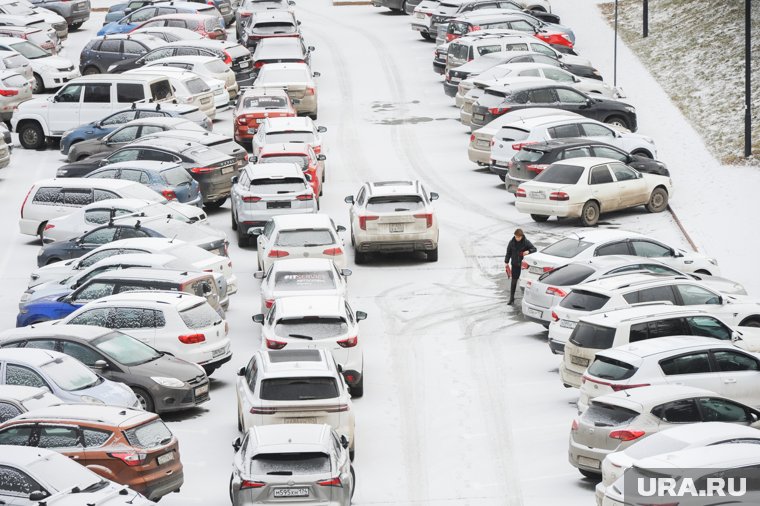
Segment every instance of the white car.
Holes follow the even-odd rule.
[[[354,412],[348,387],[332,356],[327,350],[310,349],[290,350],[265,350],[257,351],[246,366],[239,370],[236,387],[237,399],[238,429],[245,434],[249,428],[267,425],[295,423],[328,424],[348,439],[350,455],[353,459],[355,443],[355,428]]]
[[[294,214],[274,216],[263,228],[259,227],[249,228],[249,234],[257,236],[257,257],[259,270],[268,271],[272,264],[276,261],[283,258],[324,258],[332,260],[339,269],[345,268],[347,263],[344,244],[338,233],[346,230],[343,226],[335,226],[331,218],[323,214]]]
[[[59,88],[69,81],[81,75],[78,68],[67,58],[52,55],[32,42],[23,39],[12,37],[0,37],[0,50],[15,51],[21,54],[31,62],[35,81],[32,88],[33,93],[41,93],[48,89],[55,89]]]
[[[606,456],[613,452],[618,452],[660,431],[682,424],[721,421],[759,428],[760,424],[760,411],[705,389],[673,385],[659,385],[628,390],[600,396],[592,400],[587,410],[574,421],[570,432],[568,454],[570,463],[586,477],[597,478],[601,475],[602,462]]]
[[[158,350],[203,367],[208,375],[232,358],[232,354],[227,322],[204,298],[186,293],[151,290],[127,292],[101,298],[86,304],[63,319],[51,323],[55,325],[91,325],[120,330]]]
[[[529,214],[535,222],[546,222],[550,216],[579,218],[582,226],[596,226],[602,213],[642,206],[650,213],[659,213],[667,210],[669,198],[673,195],[672,179],[668,176],[640,172],[614,159],[588,157],[556,162],[540,173],[533,180],[521,183],[515,194],[515,207],[519,212]]]
[[[254,88],[280,88],[285,90],[293,103],[299,115],[305,115],[316,121],[318,114],[318,104],[317,87],[313,78],[319,76],[319,72],[312,72],[307,63],[270,63],[262,66],[254,83]]]
[[[74,210],[70,213],[60,217],[49,220],[43,229],[42,238],[44,243],[66,240],[80,235],[98,226],[107,224],[111,216],[120,217],[130,215],[138,217],[169,216],[173,219],[188,223],[208,225],[207,216],[202,208],[173,201],[155,202],[142,199],[124,198],[126,199],[104,199]]]
[[[134,238],[110,242],[78,258],[53,264],[39,268],[32,272],[29,284],[30,288],[49,281],[58,281],[73,275],[78,271],[86,269],[103,259],[117,255],[146,253],[155,254],[168,254],[181,259],[193,266],[193,270],[223,274],[227,282],[229,295],[236,293],[238,288],[236,275],[232,271],[232,263],[228,257],[214,254],[197,246],[168,238]]]
[[[355,263],[360,264],[366,262],[368,253],[381,252],[413,252],[422,251],[428,261],[434,262],[438,259],[439,223],[431,202],[440,196],[434,192],[428,192],[420,181],[400,181],[367,182],[363,185],[355,196],[347,196],[344,201],[351,205],[349,212],[351,239],[355,254]]]
[[[223,82],[228,93],[230,100],[235,98],[239,91],[239,85],[236,80],[235,74],[230,67],[221,60],[215,56],[186,55],[188,56],[174,56],[155,60],[146,64],[143,68],[150,68],[157,67],[156,71],[159,73],[161,68],[168,67],[173,67],[190,71],[204,78],[211,78],[219,80]]]
[[[623,273],[574,287],[558,305],[552,308],[552,321],[549,327],[549,339],[562,343],[566,342],[580,318],[598,312],[644,304],[670,304],[703,311],[718,318],[729,326],[760,327],[760,304],[758,299],[746,296],[722,294],[704,284],[686,276],[653,275],[648,273]]]
[[[202,77],[195,73],[184,69],[169,67],[155,68],[145,67],[128,70],[125,74],[161,75],[167,78],[172,86],[177,102],[198,107],[200,111],[207,115],[212,122],[216,117],[216,107],[214,93]]]
[[[583,376],[578,403],[578,412],[586,412],[592,400],[603,395],[643,387],[662,385],[681,385],[706,389],[756,408],[760,405],[760,355],[745,351],[730,343],[712,338],[696,336],[670,336],[626,345],[599,352]]]
[[[183,40],[199,40],[204,38],[204,36],[197,32],[186,28],[163,26],[165,27],[149,26],[135,29],[130,32],[135,34],[142,33],[150,35],[163,40],[168,43]]]
[[[343,297],[310,295],[290,297],[275,301],[266,315],[260,314],[253,316],[254,321],[262,324],[262,348],[277,350],[285,348],[289,350],[316,349],[330,350],[337,363],[342,367],[342,372],[349,386],[353,397],[361,397],[364,391],[363,354],[363,345],[359,335],[358,323],[368,316],[364,311],[354,311]]]
[[[414,9],[412,16],[411,26],[412,30],[418,31],[423,39],[430,41],[436,40],[435,39],[436,34],[431,31],[431,23],[432,17],[435,11],[441,3],[439,0],[422,0]]]
[[[46,387],[37,387],[13,385],[0,385],[0,424],[18,415],[32,410],[39,409],[63,403],[61,399],[52,394]]]
[[[260,287],[261,297],[261,311],[265,312],[270,309],[276,299],[297,296],[310,296],[333,295],[343,297],[347,296],[347,277],[351,275],[352,271],[348,269],[338,269],[331,260],[316,258],[304,258],[302,259],[286,259],[274,262],[268,271],[257,271],[253,277],[263,280]]]
[[[629,469],[635,465],[641,460],[668,452],[673,452],[695,448],[702,448],[716,445],[742,443],[760,444],[760,430],[750,427],[733,423],[715,422],[702,422],[702,423],[679,425],[653,434],[620,451],[616,451],[607,455],[602,462],[602,481],[597,484],[595,489],[597,506],[601,506],[607,488],[615,482]]]
[[[320,134],[327,131],[326,127],[315,125],[312,119],[307,117],[278,117],[265,119],[260,125],[252,140],[252,157],[258,157],[263,146],[268,144],[297,143],[309,144],[317,155],[323,153],[322,139]]]
[[[0,503],[9,505],[28,506],[37,505],[41,502],[53,506],[79,506],[85,504],[96,504],[100,506],[151,506],[156,504],[126,486],[105,479],[74,460],[55,451],[42,448],[18,446],[5,446],[0,456]]]

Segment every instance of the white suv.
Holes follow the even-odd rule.
[[[101,298],[86,304],[55,324],[92,325],[120,330],[160,351],[167,352],[179,358],[202,366],[208,375],[232,358],[227,322],[204,298],[184,293],[156,291],[128,292]]]
[[[428,261],[434,262],[438,260],[438,247],[439,231],[438,220],[431,202],[439,197],[434,191],[429,193],[419,181],[385,181],[365,183],[355,196],[347,196],[344,201],[352,206],[349,211],[352,244],[355,250],[355,263],[360,264],[366,262],[366,253],[379,252],[424,252]]]

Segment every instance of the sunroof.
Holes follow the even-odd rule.
[[[312,349],[302,349],[300,350],[269,351],[269,358],[271,363],[296,362],[321,362],[321,356],[318,350]]]

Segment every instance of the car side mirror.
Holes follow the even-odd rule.
[[[435,192],[431,192],[430,195],[430,200],[433,201],[439,199],[439,194]]]
[[[345,232],[346,230],[345,226],[339,225],[336,227],[336,231],[339,232]]]
[[[315,47],[313,46],[308,46],[307,50],[310,52],[315,51]]]
[[[586,102],[586,106],[590,107],[593,103],[593,100],[591,98],[587,98],[585,104]]]
[[[35,502],[36,501],[42,501],[48,497],[48,493],[44,491],[40,490],[35,490],[30,493],[29,497],[29,501]]]
[[[341,445],[344,449],[348,449],[349,445],[349,442],[345,435],[341,435],[340,440]]]
[[[352,275],[352,271],[349,269],[341,269],[340,274],[345,277]]]
[[[260,324],[263,324],[264,320],[264,314],[260,313],[261,314],[257,314],[252,317],[253,322]]]
[[[245,367],[241,367],[237,372],[237,375],[240,376],[244,376],[245,374]]]
[[[299,26],[303,23],[301,21],[297,21],[297,25]]]
[[[321,133],[325,133],[327,130],[327,128],[323,126],[318,126],[317,129],[318,132]]]
[[[100,359],[102,360],[97,360],[92,366],[92,368],[101,371],[105,370],[109,368],[109,364],[104,360]]]
[[[320,154],[317,156],[317,160],[320,161],[325,161],[327,159],[326,155],[322,154]]]
[[[362,311],[356,311],[355,316],[356,320],[359,321],[365,320],[368,316],[368,315],[366,312]]]
[[[743,340],[742,335],[739,331],[733,330],[731,336],[731,341],[734,342],[740,341]]]
[[[233,176],[231,179],[231,183],[233,184],[237,184],[239,180],[239,176]]]
[[[320,77],[321,75],[321,73],[319,72],[313,72],[313,77]]]
[[[353,205],[355,201],[353,196],[349,195],[344,198],[344,202],[348,203]]]
[[[311,182],[313,179],[312,175],[307,173],[304,175],[307,181]]]
[[[237,452],[240,450],[240,449],[242,445],[242,442],[240,437],[238,437],[232,442],[232,446],[236,453]]]
[[[263,271],[258,271],[254,273],[254,278],[257,279],[264,279],[265,277],[265,272]]]
[[[581,79],[578,77],[574,75],[572,75],[573,82],[577,83],[581,82]]]
[[[59,100],[59,96],[57,95],[55,95],[51,97],[51,100],[54,102],[58,102]]]
[[[297,3],[293,0],[289,0],[288,3],[288,5],[295,6],[296,4]]]
[[[263,228],[261,227],[253,227],[255,228],[250,228],[248,231],[248,235],[257,236],[262,234],[263,232]]]

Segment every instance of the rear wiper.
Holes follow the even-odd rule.
[[[311,336],[306,335],[302,334],[288,334],[288,337],[304,339],[309,340],[313,340],[315,339]]]

